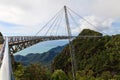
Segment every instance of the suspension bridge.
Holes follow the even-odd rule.
[[[38,43],[44,41],[55,40],[68,39],[69,41],[69,45],[70,53],[71,57],[72,69],[73,80],[75,80],[75,74],[76,70],[75,65],[76,67],[75,61],[75,57],[73,48],[72,41],[76,36],[72,36],[72,34],[70,26],[71,26],[70,23],[71,22],[70,19],[76,24],[74,25],[78,25],[75,19],[72,14],[73,14],[87,22],[89,25],[93,26],[99,30],[101,30],[97,28],[97,27],[82,17],[74,11],[71,9],[65,6],[63,7],[65,8],[63,8],[54,15],[56,16],[54,16],[42,27],[41,28],[34,36],[4,36],[3,39],[4,37],[4,42],[0,52],[0,80],[15,80],[14,77],[12,70],[11,61],[11,56],[9,55],[13,55],[13,54],[22,50]],[[64,32],[62,28],[63,28],[63,27],[59,26],[62,24],[62,26],[63,26],[62,21],[63,22],[67,23],[65,25],[66,27],[65,28],[67,35],[66,34],[64,35],[65,34],[60,35],[57,33],[61,33]],[[94,38],[98,37],[102,37],[103,36],[98,36],[94,35],[88,36],[89,35],[83,36],[82,35],[78,37],[81,37],[79,38],[90,37]],[[59,32],[59,30],[61,30],[63,31]],[[41,34],[42,34],[42,36],[38,35]]]

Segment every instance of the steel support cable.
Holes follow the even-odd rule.
[[[56,21],[52,29],[51,30],[50,35],[51,35],[56,31],[54,31],[58,24],[62,16],[62,12]]]
[[[108,35],[108,34],[104,32],[99,28],[98,28],[87,20],[87,19],[84,18],[74,11],[68,7],[67,7],[70,11],[85,21],[90,25],[97,29],[98,30],[102,31],[104,34]]]
[[[34,35],[37,36],[49,23],[62,11],[63,11],[63,8],[57,12],[45,25]]]
[[[59,18],[58,18],[52,28],[50,32],[51,37],[52,36],[52,32],[53,33],[56,26],[59,20]]]
[[[74,24],[75,22],[77,27],[78,25],[78,24],[75,19],[72,15],[73,14],[70,14],[69,10],[68,13],[71,17],[74,22]],[[83,38],[84,37],[102,37],[100,36],[78,36]]]
[[[68,12],[68,13],[71,17],[74,22],[74,24],[75,22],[77,27],[78,25],[78,24],[75,19],[69,11]],[[98,37],[96,38],[101,37],[103,36],[78,36],[83,38],[88,37],[94,37],[92,38]]]
[[[60,20],[56,29],[55,35],[56,34],[57,36],[59,28],[61,24],[63,18],[63,14]]]
[[[44,36],[48,36],[47,35],[50,30],[51,28],[52,30],[52,28],[59,16],[58,14],[55,19],[54,19],[52,23],[46,32]]]
[[[77,22],[70,12],[68,9],[68,16],[69,14],[72,20],[75,24],[77,26],[79,26]]]
[[[68,14],[74,23],[75,23],[76,27],[78,27],[79,26],[80,27],[78,23],[77,22],[73,16],[68,9]],[[78,32],[79,32],[79,30],[80,28],[79,27]]]
[[[66,34],[68,37],[67,27],[64,28],[65,32],[65,36]],[[72,33],[71,31],[71,35],[72,37]],[[70,27],[70,29],[71,29],[71,28]]]

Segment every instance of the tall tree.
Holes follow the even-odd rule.
[[[3,36],[1,32],[0,33],[0,44],[2,44],[4,40],[3,41]]]

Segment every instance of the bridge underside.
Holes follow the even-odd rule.
[[[25,37],[27,36],[23,37],[25,36],[21,37],[22,36],[17,37],[13,36],[15,37],[11,37],[7,38],[9,39],[9,50],[10,54],[13,54],[20,51],[33,45],[43,41],[54,40],[67,39],[69,38],[66,36],[57,36],[43,37]]]
[[[42,41],[43,40],[28,40],[24,41],[20,41],[12,43],[10,41],[9,46],[9,50],[11,54],[18,52],[24,49],[33,45]]]

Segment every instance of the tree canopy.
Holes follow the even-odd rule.
[[[106,79],[104,80],[114,78],[114,76],[120,76],[120,58],[120,35],[115,35],[113,36],[105,36],[98,38],[88,38],[90,37],[82,38],[78,37],[72,41],[74,48],[75,60],[76,58],[77,71],[81,71],[86,74],[85,75],[81,77],[85,77],[88,76],[88,72],[91,71],[92,73],[91,77],[100,78]],[[72,73],[71,72],[71,59],[69,51],[69,46],[67,46],[62,52],[62,53],[57,56],[54,60],[53,65],[52,63],[53,70],[60,69],[61,69],[68,74]],[[98,32],[91,30],[86,29],[81,32],[79,36],[82,35],[99,35],[101,36],[102,34]]]

